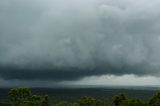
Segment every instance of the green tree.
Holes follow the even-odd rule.
[[[18,99],[18,90],[15,88],[14,88],[10,90],[8,94],[10,100],[13,101],[17,101]]]
[[[106,106],[107,104],[107,100],[103,97],[96,99],[96,106]]]
[[[112,100],[111,105],[114,106],[120,106],[123,101],[127,101],[128,100],[127,96],[123,94],[118,94],[120,95],[115,95]]]
[[[29,99],[31,95],[31,92],[29,88],[25,87],[21,87],[19,88],[15,88],[11,89],[8,93],[9,99],[12,101],[13,105],[17,106],[21,103],[19,102],[22,102]]]
[[[32,94],[30,89],[26,87],[20,87],[18,88],[14,88],[12,89],[8,92],[8,96],[10,100],[14,106],[40,106],[41,100],[42,102],[42,97],[41,96],[33,95]]]
[[[145,102],[141,100],[137,99],[135,100],[126,100],[121,103],[120,106],[148,106],[148,103]]]
[[[53,105],[56,106],[79,106],[79,104],[78,103],[74,103],[64,102],[60,102],[60,103]]]
[[[48,95],[45,95],[42,101],[41,106],[49,106],[48,97]]]
[[[21,87],[19,88],[14,88],[10,90],[8,94],[10,99],[10,100],[15,101],[27,100],[28,99],[31,97],[31,92],[29,88],[25,87]]]
[[[42,97],[37,95],[32,95],[30,99],[28,100],[33,101],[42,101]]]
[[[82,97],[79,101],[78,100],[79,106],[96,106],[96,99],[92,98],[94,97],[87,96]]]
[[[160,92],[159,92],[155,94],[150,98],[149,102],[149,106],[160,106]]]

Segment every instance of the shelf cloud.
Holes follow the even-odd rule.
[[[160,13],[159,9],[160,1],[154,0],[140,0],[138,1],[132,0],[61,0],[2,0],[0,2],[0,78],[7,80],[51,80],[55,81],[78,80],[85,77],[107,75],[121,75],[132,74],[140,76],[144,76],[148,75],[155,76],[160,76]]]

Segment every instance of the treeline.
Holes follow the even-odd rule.
[[[99,98],[89,97],[91,96],[85,96],[81,98],[73,103],[74,102],[63,102],[63,101],[56,104],[51,104],[49,101],[49,96],[47,95],[39,96],[41,95],[36,95],[32,94],[31,90],[29,88],[23,87],[19,87],[21,88],[14,88],[9,90],[8,95],[8,99],[7,103],[0,103],[0,106],[160,106],[160,92],[159,92],[155,94],[151,97],[150,97],[149,101],[143,101],[139,99],[132,99],[128,98],[125,94],[119,94],[114,96],[110,99],[107,99],[103,97]]]

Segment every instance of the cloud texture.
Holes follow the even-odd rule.
[[[80,79],[87,76],[112,75],[123,75],[127,74],[160,76],[160,62],[160,13],[159,8],[160,2],[157,0],[137,0],[139,1],[131,0],[59,0],[1,0],[0,3],[0,78],[7,80],[15,79],[22,80],[50,80],[59,81]]]

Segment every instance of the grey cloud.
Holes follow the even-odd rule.
[[[43,80],[56,80],[58,81],[80,79],[89,76],[109,74],[118,75],[130,74],[141,75],[152,75],[159,76],[160,62],[160,46],[159,48],[160,40],[160,32],[159,30],[160,26],[159,22],[160,17],[159,6],[158,7],[159,2],[155,0],[151,1],[139,0],[141,1],[125,0],[90,0],[86,1],[80,0],[72,0],[68,1],[62,0],[31,0],[27,1],[23,0],[7,0],[5,1],[0,1],[0,14],[0,68],[0,77],[4,79]]]

